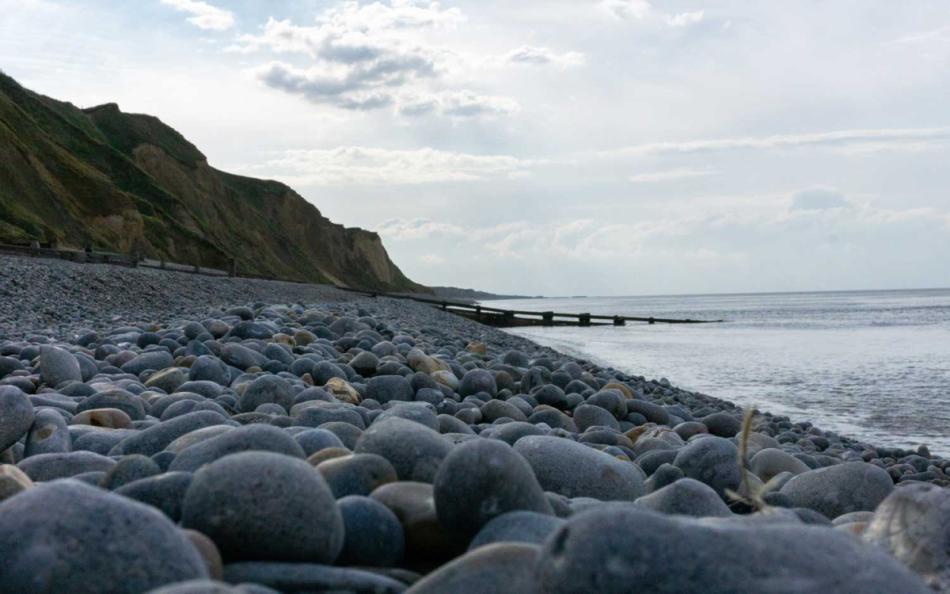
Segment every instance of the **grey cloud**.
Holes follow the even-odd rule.
[[[849,207],[850,204],[843,194],[833,189],[821,188],[813,188],[796,193],[793,197],[790,210],[808,211],[821,210],[836,208]]]

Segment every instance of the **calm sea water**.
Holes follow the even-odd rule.
[[[492,306],[525,310],[614,314],[728,320],[722,324],[680,325],[631,325],[624,327],[534,327],[509,330],[552,348],[647,378],[668,378],[674,385],[801,420],[876,444],[909,447],[926,444],[936,453],[950,456],[950,289],[930,290],[544,299],[492,301]]]

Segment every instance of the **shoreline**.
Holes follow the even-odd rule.
[[[913,551],[942,547],[944,535],[929,526],[950,505],[950,462],[927,451],[878,447],[766,412],[746,418],[734,403],[594,364],[531,341],[418,303],[348,295],[322,286],[287,287],[238,280],[178,283],[175,274],[0,261],[0,328],[47,318],[61,321],[54,331],[13,340],[0,336],[0,582],[16,591],[68,591],[76,579],[146,592],[172,584],[251,583],[282,591],[342,590],[418,594],[488,591],[546,594],[571,591],[628,591],[632,582],[664,591],[795,591],[774,585],[778,575],[807,591],[920,592],[945,579]],[[38,546],[50,550],[60,569],[52,573]]]

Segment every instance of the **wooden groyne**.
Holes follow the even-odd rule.
[[[634,316],[608,315],[585,313],[564,313],[549,311],[512,310],[487,306],[476,303],[457,302],[415,295],[405,294],[376,293],[351,289],[344,287],[336,287],[342,290],[359,293],[367,296],[409,300],[432,305],[438,308],[488,325],[500,327],[545,326],[577,326],[582,327],[611,325],[616,326],[626,326],[628,322],[651,324],[691,324],[720,323],[725,320],[705,320]]]

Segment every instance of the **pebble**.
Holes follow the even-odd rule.
[[[680,516],[667,516],[621,504],[613,504],[573,516],[545,542],[537,567],[540,591],[546,594],[597,592],[601,594],[623,593],[642,590],[688,594],[747,592],[792,594],[802,592],[860,592],[864,594],[922,594],[929,591],[922,581],[886,553],[861,543],[849,535],[825,527],[809,527],[787,523],[750,525],[730,523],[704,524],[705,520],[686,519]]]
[[[116,465],[116,461],[108,457],[88,451],[74,451],[76,452],[38,454],[26,458],[17,464],[18,468],[28,475],[34,481],[50,481],[61,478],[66,478],[87,472],[98,471],[106,472]]]
[[[878,506],[863,532],[864,540],[882,548],[920,575],[931,588],[939,592],[950,591],[950,493],[947,489],[927,484],[916,484],[896,489]]]
[[[203,466],[229,455],[247,451],[265,451],[301,459],[306,458],[304,450],[294,438],[286,432],[270,425],[253,424],[221,432],[186,447],[179,452],[169,466],[169,471],[185,471],[194,472]]]
[[[267,586],[282,592],[347,592],[381,594],[399,594],[405,591],[406,586],[402,582],[378,573],[359,569],[336,567],[314,563],[254,562],[227,563],[224,568],[224,581],[231,583],[247,582]]]
[[[15,466],[8,464],[2,464],[0,467],[0,502],[13,496],[33,486],[33,481],[21,470]]]
[[[472,550],[481,546],[501,542],[516,542],[539,545],[543,544],[547,537],[564,524],[564,519],[548,514],[521,510],[508,512],[497,516],[485,524],[470,542],[468,549]]]
[[[387,459],[375,454],[366,454],[360,453],[338,457],[323,461],[316,465],[316,469],[323,476],[334,495],[338,499],[348,496],[359,495],[366,496],[370,494],[380,486],[397,481],[398,477],[395,469]]]
[[[710,486],[690,478],[683,478],[637,499],[636,504],[647,509],[666,514],[674,514],[701,517],[730,517],[732,513],[717,493]]]
[[[843,514],[858,511],[874,511],[877,507],[894,489],[893,481],[885,470],[874,465],[862,462],[851,462],[808,471],[793,477],[781,488],[780,493],[786,497],[794,507],[804,507],[821,513],[832,520]]]
[[[71,451],[72,439],[63,415],[51,408],[41,408],[35,412],[34,419],[25,441],[24,457],[47,453],[62,453]]]
[[[347,565],[388,567],[396,565],[403,558],[405,547],[405,539],[402,526],[394,513],[382,503],[363,495],[350,495],[337,500],[343,520],[345,531],[344,545],[338,560],[339,564]]]
[[[0,453],[10,447],[29,431],[33,421],[34,415],[33,406],[28,396],[18,388],[14,386],[0,386]]]
[[[333,563],[342,548],[344,534],[341,514],[332,493],[321,476],[303,460],[269,452],[252,451],[233,454],[217,460],[197,471],[186,493],[182,508],[182,525],[199,531],[211,538],[219,548],[226,561],[245,559]]]
[[[566,438],[543,436],[529,436],[518,439],[513,449],[527,460],[543,489],[571,497],[591,497],[605,501],[614,500],[634,500],[645,493],[643,472],[634,464],[622,461],[589,447]]]
[[[0,503],[0,592],[68,592],[72,594],[124,593],[135,594],[172,582],[208,577],[207,571],[196,549],[172,522],[153,508],[73,480],[65,480],[38,485]]]
[[[83,380],[79,362],[73,354],[61,348],[55,347],[43,347],[40,352],[39,363],[40,381],[50,387],[55,387],[68,382],[74,381],[79,382]]]
[[[741,480],[741,476],[738,464],[738,451],[736,445],[727,439],[720,437],[705,437],[691,442],[680,449],[672,465],[682,470],[685,476],[702,482],[713,488],[718,495],[725,500],[727,488],[737,492]]]
[[[191,472],[182,472],[170,471],[155,476],[151,476],[128,482],[115,489],[116,493],[151,506],[162,512],[176,523],[180,521],[181,517],[182,504],[187,490],[191,483],[193,476]]]
[[[388,460],[396,471],[398,478],[403,481],[418,481],[431,483],[434,479],[439,466],[452,448],[451,443],[446,440],[436,431],[415,422],[400,418],[392,417],[373,424],[359,437],[354,449],[355,453],[367,453],[380,455]]]
[[[524,510],[553,515],[553,511],[528,462],[510,446],[500,440],[476,439],[456,446],[440,466],[434,482],[435,505],[440,523],[448,530],[470,538],[476,534],[484,525],[496,517],[509,511]]]

